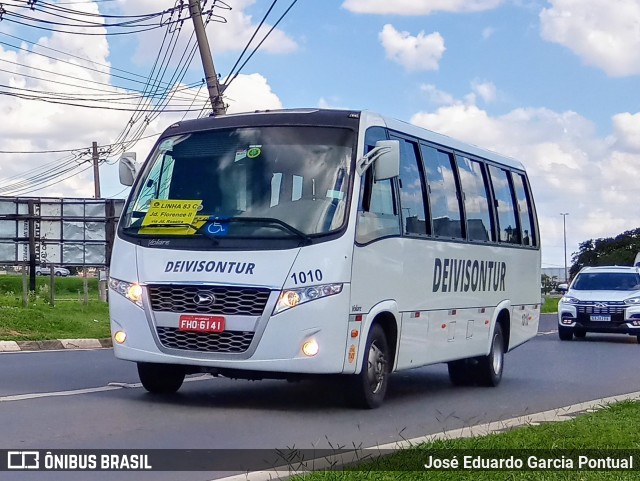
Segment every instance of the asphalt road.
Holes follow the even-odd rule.
[[[345,408],[338,387],[326,382],[246,381],[207,379],[185,383],[178,394],[159,398],[151,396],[139,387],[135,364],[114,359],[112,350],[15,353],[0,353],[0,449],[150,449],[309,448],[373,446],[461,427],[510,418],[618,394],[640,391],[640,381],[635,364],[640,348],[634,337],[590,334],[583,340],[562,343],[557,336],[554,315],[543,315],[538,337],[506,355],[503,381],[498,388],[454,387],[449,383],[446,366],[438,365],[395,374],[392,378],[385,404],[377,410],[365,411]],[[207,480],[224,474],[195,472],[189,473],[91,473],[91,479],[180,480]],[[59,473],[11,473],[2,479],[62,479]],[[87,479],[86,473],[64,473],[64,480]]]

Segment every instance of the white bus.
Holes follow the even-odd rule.
[[[352,403],[369,409],[382,404],[391,372],[446,362],[452,383],[496,386],[502,378],[504,354],[536,335],[540,311],[540,263],[539,232],[531,190],[523,166],[516,161],[420,128],[368,112],[312,109],[246,113],[179,122],[167,128],[137,174],[132,155],[125,154],[120,164],[121,182],[133,186],[118,226],[110,268],[110,317],[116,357],[136,362],[142,385],[152,393],[177,392],[187,374],[204,372],[227,377],[296,379],[318,375],[336,375]]]

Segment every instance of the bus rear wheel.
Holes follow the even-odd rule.
[[[494,387],[498,385],[502,378],[504,363],[504,357],[505,349],[503,332],[500,324],[497,323],[493,335],[489,355],[478,358],[478,363],[476,367],[476,380],[479,385],[484,386]]]
[[[148,392],[156,394],[169,394],[177,392],[180,388],[185,378],[185,371],[182,367],[174,365],[149,363],[137,363],[138,372],[140,380],[143,386]]]
[[[349,386],[349,399],[351,404],[355,407],[370,409],[379,407],[383,402],[386,392],[391,369],[388,343],[384,331],[380,325],[376,324],[371,329],[367,339],[362,369],[360,374],[354,375],[350,381]]]

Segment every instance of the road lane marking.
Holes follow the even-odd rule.
[[[264,481],[283,480],[312,471],[331,470],[366,459],[378,457],[381,451],[396,451],[413,447],[423,443],[431,443],[438,440],[446,440],[484,436],[489,434],[507,431],[519,427],[551,422],[565,421],[585,412],[592,412],[614,403],[630,400],[640,401],[640,391],[631,393],[603,398],[541,412],[483,424],[456,429],[386,444],[359,449],[333,456],[319,458],[298,462],[297,466],[302,467],[284,466],[277,467],[272,470],[255,471],[211,480],[212,481]]]
[[[65,391],[38,393],[33,393],[14,395],[0,397],[0,402],[20,401],[32,399],[52,397],[69,396],[99,392],[109,391],[121,389],[121,387],[107,385],[100,387]]]
[[[86,388],[73,390],[37,393],[30,393],[5,396],[0,396],[0,403],[5,402],[20,401],[43,398],[70,396],[118,390],[128,388],[138,388],[143,387],[141,383],[110,382],[106,386],[91,388]],[[212,379],[212,375],[207,374],[185,378],[184,382],[194,382]]]

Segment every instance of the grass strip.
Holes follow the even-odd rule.
[[[308,473],[290,479],[300,481],[350,481],[363,480],[388,481],[401,479],[409,481],[428,480],[461,480],[486,481],[501,480],[586,481],[615,480],[630,481],[640,479],[640,452],[634,451],[634,471],[615,471],[599,469],[565,470],[554,469],[541,471],[527,470],[490,470],[464,469],[429,471],[422,468],[430,453],[438,458],[455,457],[470,453],[491,453],[504,457],[512,453],[551,453],[556,458],[579,454],[597,455],[600,450],[618,450],[625,453],[640,449],[640,402],[625,401],[567,421],[515,428],[507,432],[472,438],[442,440],[408,449],[356,466],[348,466],[341,470]]]
[[[36,277],[36,292],[29,292],[29,304],[27,308],[22,307],[22,277],[13,275],[0,276],[0,340],[15,341],[37,341],[57,339],[110,338],[108,304],[100,301],[98,291],[98,280],[94,278],[88,279],[89,303],[85,307],[83,303],[84,281],[82,277],[55,278],[55,307],[50,307],[49,302],[50,277],[46,276]]]

